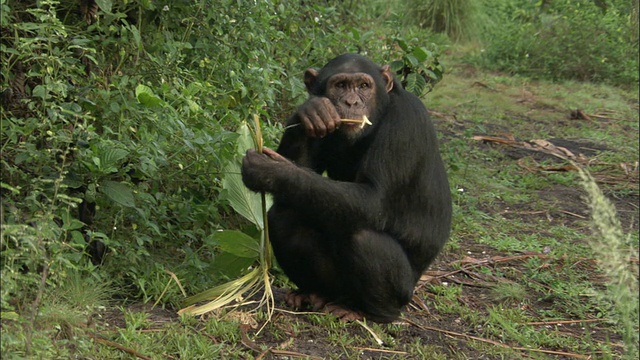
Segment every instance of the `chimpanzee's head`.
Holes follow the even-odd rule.
[[[307,69],[304,75],[304,81],[308,91],[312,95],[326,97],[331,100],[342,119],[362,120],[365,115],[375,126],[378,118],[383,112],[389,102],[389,94],[397,85],[388,65],[380,67],[361,55],[353,54],[345,54],[335,58],[328,63],[319,71],[315,69]],[[340,126],[340,131],[352,137],[363,132],[360,124],[344,123]]]

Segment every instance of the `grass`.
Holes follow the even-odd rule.
[[[638,174],[625,175],[619,164],[638,162],[638,92],[600,85],[571,82],[553,83],[482,72],[455,59],[455,48],[447,66],[451,71],[426,100],[442,137],[441,149],[447,164],[454,198],[454,227],[451,240],[428,274],[433,278],[416,290],[418,300],[403,316],[411,323],[381,325],[366,324],[385,345],[378,345],[373,335],[358,323],[344,324],[322,314],[290,314],[282,303],[278,303],[271,322],[257,335],[268,314],[227,310],[197,318],[175,315],[182,293],[164,269],[174,272],[184,282],[192,281],[188,266],[160,260],[168,256],[158,254],[158,263],[137,268],[147,282],[138,286],[146,304],[112,300],[124,291],[86,276],[71,276],[61,291],[46,291],[33,324],[18,319],[10,313],[2,313],[2,359],[24,358],[27,329],[32,328],[32,352],[43,358],[68,358],[74,356],[98,359],[131,359],[138,355],[165,359],[257,358],[267,351],[292,358],[302,354],[330,359],[423,359],[514,358],[561,358],[570,356],[618,359],[636,358],[638,335],[637,258],[638,238]],[[588,154],[587,166],[598,186],[573,171],[548,171],[542,169],[566,164],[559,159],[534,152],[519,152],[509,146],[472,140],[473,135],[511,134],[518,139],[577,139],[600,149]],[[578,108],[591,115],[590,119],[570,120],[570,112]]]

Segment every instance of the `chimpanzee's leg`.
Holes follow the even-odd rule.
[[[339,270],[331,260],[331,252],[329,244],[323,238],[321,233],[309,226],[305,226],[296,212],[292,210],[276,204],[269,211],[269,236],[277,260],[280,266],[291,280],[296,284],[302,293],[322,293],[324,297],[337,294],[335,281],[327,283],[326,279],[337,279]]]
[[[401,309],[410,302],[415,284],[414,279],[414,272],[404,251],[397,241],[388,235],[370,230],[362,230],[353,236],[348,247],[341,258],[344,277],[343,299],[338,298],[338,302],[364,312],[367,318],[379,322],[387,322],[395,320],[400,314]]]
[[[325,300],[365,314],[371,320],[382,322],[393,321],[399,314],[401,309],[411,300],[414,284],[414,274],[406,255],[398,242],[388,235],[370,230],[362,230],[348,238],[337,238],[312,227],[311,223],[306,225],[296,212],[276,204],[269,212],[270,237],[276,258],[282,268],[303,294],[318,295]]]

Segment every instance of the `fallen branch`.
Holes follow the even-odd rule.
[[[588,219],[587,217],[577,214],[567,211],[563,210],[559,210],[559,212],[576,217],[582,219]]]
[[[409,354],[408,353],[403,351],[399,351],[383,349],[372,348],[362,347],[350,347],[357,350],[366,351],[376,352],[392,354],[405,355]]]
[[[264,358],[267,354],[270,354],[278,356],[286,356],[291,357],[308,359],[317,360],[323,360],[323,358],[300,353],[291,351],[279,350],[271,348],[270,348],[260,353],[256,358],[256,360],[260,360]]]
[[[276,349],[271,347],[265,350],[263,350],[258,344],[253,341],[249,339],[247,332],[250,326],[242,324],[240,325],[241,335],[241,343],[248,348],[260,354],[256,358],[256,360],[260,360],[264,358],[267,354],[271,354],[279,356],[286,356],[300,358],[319,360],[322,360],[322,358],[296,352]]]
[[[476,267],[481,266],[495,265],[495,264],[531,258],[547,258],[550,256],[546,254],[527,254],[525,255],[521,255],[505,257],[501,256],[494,256],[490,258],[480,260],[467,257],[457,262],[465,264],[458,269],[447,272],[440,271],[434,272],[428,271],[423,274],[420,280],[426,281],[418,286],[419,289],[430,278],[437,279],[445,278],[460,273],[466,272]],[[428,275],[435,272],[434,276]]]
[[[152,360],[152,358],[139,353],[135,350],[130,348],[125,347],[119,344],[105,339],[95,334],[88,333],[88,336],[93,339],[97,342],[117,349],[144,360]]]

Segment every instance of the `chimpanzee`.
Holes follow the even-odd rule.
[[[363,56],[346,53],[332,60],[320,70],[309,69],[305,72],[304,81],[310,96],[289,120],[277,151],[265,148],[262,153],[250,149],[243,160],[242,171],[243,181],[250,190],[273,193],[274,203],[268,214],[270,240],[278,263],[299,289],[288,293],[285,298],[288,304],[297,308],[307,304],[335,315],[344,320],[365,318],[379,322],[394,321],[411,299],[414,287],[423,272],[442,248],[449,235],[451,219],[451,201],[447,175],[440,156],[436,133],[421,99],[403,89],[387,66],[378,66]],[[343,120],[364,119],[370,120],[370,127]]]

